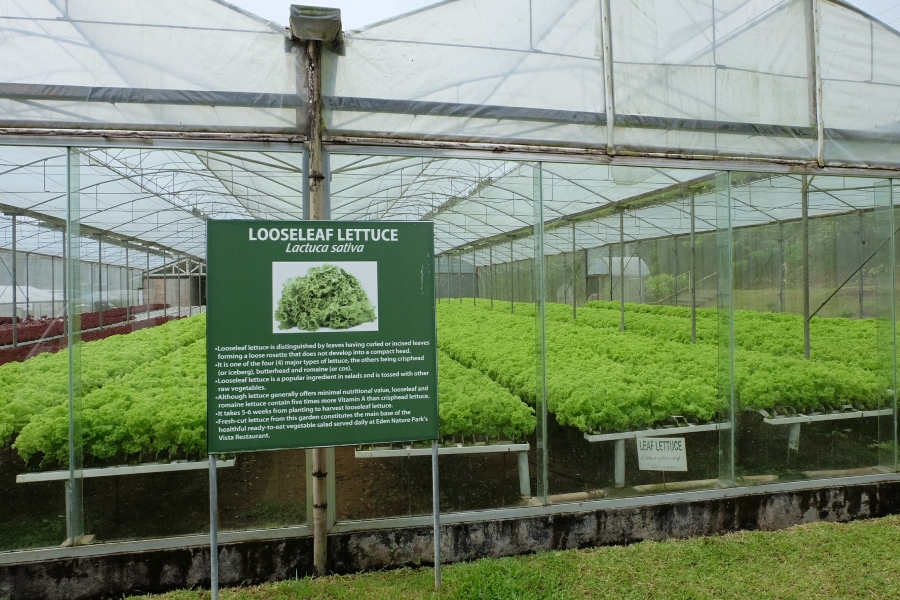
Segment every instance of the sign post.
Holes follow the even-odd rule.
[[[266,221],[208,221],[207,404],[208,452],[214,454],[293,448],[311,448],[438,439],[437,354],[435,330],[433,224],[426,222]],[[436,445],[433,484],[437,486]]]

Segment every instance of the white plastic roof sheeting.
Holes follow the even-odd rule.
[[[501,142],[667,154],[810,160],[818,159],[817,79],[821,79],[823,157],[827,163],[900,167],[900,60],[900,34],[838,0],[450,0],[345,35],[342,46],[323,52],[323,86],[326,125],[331,135]],[[303,46],[285,39],[285,29],[216,0],[0,0],[0,126],[109,129],[144,129],[295,133],[307,131]]]
[[[452,0],[346,35],[342,52],[324,54],[326,125],[333,135],[487,141],[679,154],[816,160],[818,153],[813,38],[818,40],[824,134],[824,158],[831,163],[900,165],[900,102],[900,34],[839,0],[608,0],[610,40],[605,38],[601,12],[605,2],[592,0]],[[609,103],[604,60],[611,62]],[[615,113],[612,137],[606,120]]]
[[[0,0],[0,126],[102,129],[305,132],[306,94],[304,86],[298,86],[297,65],[305,61],[291,44],[285,44],[285,29],[215,0]]]

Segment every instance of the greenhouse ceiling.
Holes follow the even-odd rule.
[[[326,48],[323,55],[323,104],[330,163],[331,216],[343,219],[435,220],[438,253],[513,242],[520,257],[531,256],[526,240],[535,221],[535,163],[515,160],[516,151],[541,158],[542,214],[552,252],[690,233],[690,195],[694,195],[696,231],[716,227],[716,176],[709,159],[741,172],[765,163],[815,173],[817,169],[900,169],[900,34],[838,0],[459,0],[451,0],[344,35],[342,45]],[[181,255],[203,258],[204,221],[221,218],[299,218],[303,216],[303,145],[307,131],[305,49],[282,28],[217,0],[6,0],[0,10],[0,211],[17,215],[19,249],[58,256],[62,252],[60,226],[66,217],[66,135],[78,133],[77,215],[83,235],[119,249],[132,248],[166,258]],[[732,188],[735,227],[800,218],[800,174],[735,176]],[[809,194],[810,216],[871,208],[872,181],[813,175]],[[668,159],[702,159],[703,169],[675,169]],[[0,219],[0,244],[10,247],[12,219]],[[167,149],[166,136],[206,150]],[[145,149],[114,148],[106,142],[112,129],[120,147],[131,141]],[[94,244],[84,243],[81,257],[91,261]],[[125,262],[125,253],[113,250],[107,261]],[[627,158],[644,160],[644,166],[626,166]]]

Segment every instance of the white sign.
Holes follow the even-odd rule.
[[[687,471],[685,438],[676,438],[664,437],[660,438],[638,437],[636,440],[640,470],[667,471]]]

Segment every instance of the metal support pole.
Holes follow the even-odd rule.
[[[863,247],[865,244],[863,227],[864,225],[863,211],[858,211],[858,237],[859,241],[858,246],[858,260],[859,264],[863,265]],[[864,319],[864,269],[860,268],[859,273],[858,294],[859,298],[858,319]]]
[[[311,221],[326,219],[325,190],[324,149],[322,140],[323,126],[321,87],[321,42],[310,39],[307,43],[307,72],[309,139],[309,182],[310,214]],[[326,448],[317,448],[312,450],[313,466],[313,503],[314,567],[318,575],[324,575],[327,570],[327,511],[328,507],[327,484],[328,472]]]
[[[145,305],[148,321],[150,318],[150,297],[149,299],[150,291],[150,255],[149,250],[146,255],[146,259],[147,264],[145,289],[144,294]]]
[[[102,236],[98,236],[98,277],[99,299],[99,328],[103,329],[103,313],[104,309],[103,294],[103,274],[102,251]]]
[[[679,305],[678,298],[678,278],[679,274],[678,267],[678,241],[677,237],[673,235],[672,239],[673,243],[674,261],[674,305],[677,306]]]
[[[603,60],[602,64],[604,77],[605,105],[607,136],[607,154],[611,156],[615,155],[615,141],[614,137],[615,117],[615,99],[613,81],[614,71],[612,53],[612,32],[610,4],[612,0],[601,0],[600,4],[603,53]]]
[[[441,536],[440,527],[439,477],[438,460],[439,453],[437,440],[432,440],[432,477],[433,507],[433,527],[434,547],[435,591],[439,590],[441,586],[441,564],[440,560],[441,556],[440,547]]]
[[[624,211],[620,211],[620,281],[620,331],[625,331],[625,276],[624,241]]]
[[[163,295],[163,304],[164,316],[167,317],[168,315],[167,288],[167,269],[166,260],[167,256],[163,255],[162,260],[163,260],[162,269]]]
[[[609,285],[609,299],[611,303],[614,299],[614,288],[612,275],[612,271],[613,253],[612,246],[611,242],[608,246],[608,263]]]
[[[804,336],[804,355],[806,359],[810,359],[810,284],[809,259],[808,202],[808,193],[809,183],[807,175],[803,175],[801,192],[802,210],[801,222],[802,232],[802,274],[803,296]]]
[[[55,319],[57,315],[55,309],[55,259],[51,256],[50,261],[51,270],[50,268],[51,276],[51,316]]]
[[[126,282],[126,306],[125,321],[126,323],[130,321],[131,304],[131,294],[132,276],[130,266],[129,248],[126,246],[125,250],[126,264],[125,268]]]
[[[476,251],[473,247],[473,264],[472,262],[473,270],[473,307],[477,305],[476,301],[478,296],[479,296],[478,277],[476,262]]]
[[[218,526],[218,505],[216,459],[216,455],[209,454],[209,479],[210,523],[210,570],[211,580],[210,587],[212,600],[218,600],[219,575],[218,564],[218,544],[217,540]]]
[[[181,296],[181,288],[182,280],[181,273],[177,273],[176,283],[177,285],[177,292],[176,296],[177,302],[177,312],[176,317],[179,318],[182,316],[181,311],[182,307]],[[176,265],[181,264],[182,259],[179,257],[176,262]]]
[[[639,239],[636,243],[635,254],[637,261],[638,275],[639,299],[639,303],[643,304],[645,302],[644,293],[644,287],[642,269],[642,261],[640,257],[640,243]]]
[[[690,256],[690,282],[691,304],[691,335],[692,343],[696,345],[696,245],[695,222],[695,192],[692,191],[690,198],[690,243],[691,247]]]
[[[515,262],[513,256],[513,243],[514,242],[510,241],[510,287],[511,309],[511,313],[514,314],[516,279],[515,275],[516,273],[516,267]]]
[[[577,283],[576,260],[576,229],[573,221],[571,228],[572,230],[572,298],[573,320],[577,320],[576,296]]]
[[[523,498],[531,498],[530,475],[528,456],[526,451],[517,452],[519,478],[520,490],[520,496]]]
[[[779,312],[785,312],[785,267],[784,244],[783,224],[780,220],[778,223],[778,231],[779,255],[778,270],[779,290],[778,294],[779,302]]]
[[[625,439],[620,439],[615,441],[615,467],[614,471],[615,475],[615,486],[619,488],[624,487],[625,483]]]
[[[490,294],[489,292],[490,300],[490,306],[493,310],[494,284],[494,266],[492,256],[492,245],[489,248],[489,261],[490,265],[489,280]]]
[[[25,312],[26,318],[31,314],[33,310],[30,304],[30,271],[29,267],[30,261],[30,257],[28,252],[25,252]]]
[[[461,306],[462,303],[463,296],[462,293],[463,278],[462,265],[462,253],[460,253],[457,258],[458,264],[458,299]]]
[[[14,348],[18,345],[17,293],[17,233],[16,229],[17,219],[16,215],[12,215],[12,277],[12,283],[11,287],[12,293],[12,344]]]

